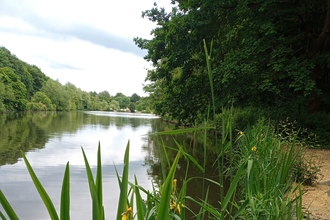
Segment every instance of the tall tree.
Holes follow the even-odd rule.
[[[213,48],[211,56],[214,88],[216,103],[216,111],[220,112],[222,106],[235,105],[255,105],[276,107],[292,111],[297,114],[302,111],[317,112],[325,108],[330,92],[329,88],[330,83],[328,79],[330,54],[330,40],[328,35],[330,23],[330,0],[317,1],[309,0],[304,1],[290,0],[286,1],[272,0],[255,1],[251,0],[238,1],[228,0],[220,1],[179,0],[171,2],[177,3],[168,14],[163,9],[156,6],[150,10],[144,11],[141,15],[158,24],[156,28],[152,31],[153,39],[149,40],[138,38],[133,39],[140,49],[147,49],[148,53],[144,58],[152,63],[154,68],[148,71],[147,78],[156,89],[151,93],[160,93],[155,102],[155,109],[158,114],[167,115],[184,123],[191,123],[199,116],[206,117],[211,95],[203,45],[203,40],[207,41],[208,49],[213,41]]]

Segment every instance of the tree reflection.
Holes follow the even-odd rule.
[[[162,165],[166,165],[168,163],[165,155],[167,154],[171,164],[177,153],[177,151],[172,149],[177,149],[174,139],[183,147],[184,151],[193,156],[202,167],[205,159],[205,173],[201,172],[201,170],[191,162],[182,157],[180,158],[175,176],[179,188],[181,187],[185,177],[189,178],[196,177],[206,177],[216,181],[219,179],[218,172],[214,167],[217,158],[216,149],[211,140],[207,139],[206,141],[207,145],[206,158],[204,158],[204,136],[203,132],[199,133],[191,133],[176,135],[161,135],[163,136],[150,135],[142,148],[147,152],[147,156],[145,158],[145,163],[149,166],[148,173],[153,179],[155,183],[162,184],[163,180],[163,176]],[[187,184],[187,195],[188,195],[198,200],[203,199],[205,190],[209,189],[210,194],[209,195],[208,202],[214,206],[218,206],[219,197],[219,187],[209,182],[205,181],[201,178],[194,178]],[[173,129],[173,125],[165,123],[160,120],[154,120],[152,123],[152,132],[169,130]],[[188,202],[186,205],[192,210],[197,211],[200,207]],[[187,219],[195,217],[192,214],[187,212]],[[165,154],[163,145],[167,149]],[[168,167],[166,171],[168,173]]]
[[[127,126],[131,127],[134,130],[139,129],[140,126],[144,126],[157,119],[143,118],[137,118],[129,117],[129,114],[125,113],[114,115],[107,112],[91,112],[73,111],[71,112],[36,112],[14,113],[0,116],[0,165],[11,164],[16,163],[21,156],[20,150],[26,152],[31,150],[44,148],[49,139],[55,136],[60,137],[64,134],[71,134],[75,133],[80,129],[87,125],[100,126],[104,129],[107,129],[112,126],[119,130]]]

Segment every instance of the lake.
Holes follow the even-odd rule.
[[[38,112],[1,116],[0,125],[0,188],[10,202],[21,219],[49,219],[48,213],[32,182],[25,165],[20,156],[20,150],[23,150],[54,204],[57,210],[59,210],[60,191],[66,162],[70,160],[71,196],[71,219],[91,219],[91,202],[81,147],[83,147],[93,170],[95,171],[97,147],[99,142],[101,146],[104,184],[103,189],[106,219],[115,219],[119,194],[119,188],[115,171],[115,166],[121,176],[124,154],[128,139],[130,143],[130,180],[136,175],[140,185],[147,189],[151,189],[152,178],[147,172],[149,167],[145,163],[145,158],[149,154],[146,149],[148,139],[145,135],[152,131],[152,124],[160,123],[160,119],[152,115],[124,113],[100,112]]]
[[[10,202],[21,219],[49,219],[48,213],[29,175],[25,165],[21,158],[20,150],[23,150],[54,204],[56,209],[59,210],[60,191],[66,163],[70,161],[71,195],[71,219],[91,219],[91,201],[81,146],[85,151],[92,169],[95,174],[97,149],[99,141],[101,146],[103,171],[103,197],[105,209],[105,215],[107,219],[115,219],[119,194],[119,189],[115,167],[121,176],[124,154],[128,141],[130,141],[130,161],[129,180],[132,181],[135,174],[140,185],[146,189],[152,189],[152,183],[162,183],[162,171],[161,164],[167,164],[162,145],[159,141],[159,137],[150,136],[146,134],[172,129],[173,125],[164,123],[161,119],[153,115],[128,113],[100,112],[87,111],[85,112],[52,112],[18,113],[0,116],[0,188]],[[205,175],[193,164],[189,163],[189,172],[186,176],[188,161],[180,158],[175,177],[178,181],[178,187],[180,188],[185,178],[203,176],[217,180],[217,173],[213,168],[216,148],[210,143],[207,149],[206,170]],[[161,136],[164,146],[176,147],[175,139],[185,150],[202,164],[204,163],[203,137],[199,141],[195,135],[190,134],[182,135]],[[200,199],[204,197],[203,190],[208,187],[210,191],[209,202],[217,206],[219,199],[218,189],[215,185],[203,184],[200,178],[193,178],[187,186],[187,195]],[[167,150],[168,158],[172,161],[176,154],[174,150]],[[199,207],[187,201],[186,206],[193,210],[198,211]],[[192,214],[188,212],[186,218],[193,218]]]

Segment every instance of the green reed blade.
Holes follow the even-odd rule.
[[[208,52],[208,51],[205,39],[203,39],[204,47],[205,56],[206,58],[207,70],[209,78],[211,93],[212,102],[213,114],[212,116],[214,120],[216,114],[215,113],[215,98],[214,94],[213,77],[211,65],[211,56],[212,52],[213,40],[212,40],[210,48],[210,52]]]
[[[60,218],[61,220],[65,220],[70,219],[70,175],[69,162],[67,162],[63,179],[61,194],[60,213]]]
[[[242,174],[245,170],[245,164],[242,164],[239,168],[235,175],[234,179],[233,179],[227,192],[222,202],[221,203],[221,210],[224,211],[225,211],[229,202],[233,195],[236,190],[238,184],[240,180]]]
[[[193,164],[197,166],[198,169],[200,169],[200,171],[204,173],[205,171],[205,170],[197,161],[197,160],[190,155],[184,151],[183,150],[182,146],[174,139],[174,141],[178,148],[181,150],[182,154],[184,157],[192,162],[193,162]]]
[[[93,220],[99,220],[101,219],[102,211],[103,211],[102,207],[99,206],[98,200],[98,196],[96,191],[96,187],[95,186],[90,188],[91,192],[92,202],[92,210],[93,208],[92,212]],[[89,185],[91,185],[94,183],[91,181],[90,180]]]
[[[19,219],[16,214],[12,207],[1,190],[0,191],[0,203],[4,209],[7,214],[7,216],[11,219],[16,220],[16,219],[18,220]],[[1,212],[0,211],[0,215],[2,219],[6,219],[5,218]]]
[[[137,219],[139,220],[143,220],[146,212],[146,209],[145,204],[140,194],[139,188],[138,186],[138,182],[136,176],[134,175],[135,184],[134,189],[135,194],[136,198],[136,205],[137,209],[136,211],[137,215]]]
[[[39,180],[31,166],[23,151],[21,151],[21,153],[27,168],[33,182],[37,190],[45,205],[52,220],[56,220],[59,219],[58,215],[54,206],[50,198]]]
[[[0,217],[2,220],[6,220],[6,218],[2,212],[0,210]]]
[[[101,219],[104,219],[103,202],[102,178],[102,167],[101,156],[100,141],[98,145],[97,160],[97,165],[96,182],[96,189],[98,200],[99,205],[101,209]]]
[[[101,219],[101,212],[102,214],[101,208],[99,204],[99,200],[97,196],[96,188],[93,177],[92,173],[88,160],[84,151],[81,147],[84,159],[86,172],[89,185],[90,192],[92,200],[92,215],[94,220],[98,220]]]
[[[115,219],[120,219],[122,218],[121,214],[126,211],[127,200],[128,184],[128,180],[129,162],[129,155],[130,141],[128,141],[125,152],[124,159],[124,165],[121,183],[120,186],[120,194],[117,212],[117,218]]]
[[[169,172],[165,181],[162,188],[161,199],[159,207],[157,214],[157,216],[162,218],[163,219],[169,219],[170,203],[171,194],[172,186],[173,181],[175,173],[179,159],[181,154],[180,151],[177,154],[175,159],[174,160]]]

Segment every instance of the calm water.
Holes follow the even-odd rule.
[[[106,219],[115,219],[119,194],[119,189],[115,172],[115,166],[121,175],[124,153],[128,140],[130,141],[130,181],[136,175],[140,185],[145,188],[151,190],[152,182],[161,182],[162,178],[161,163],[167,164],[163,148],[159,142],[159,138],[153,136],[149,137],[145,134],[161,131],[168,130],[170,125],[163,123],[159,118],[149,115],[125,113],[95,112],[73,112],[61,113],[40,112],[34,113],[7,115],[0,118],[0,188],[13,206],[20,219],[49,219],[47,211],[32,182],[24,163],[21,159],[20,149],[24,151],[36,173],[52,200],[58,211],[61,186],[66,162],[70,161],[71,195],[71,219],[91,219],[91,201],[81,148],[83,146],[92,169],[95,173],[97,148],[99,141],[101,145],[104,184],[103,189]],[[176,148],[173,137],[182,145],[185,150],[202,164],[204,160],[203,155],[203,145],[198,143],[198,139],[191,134],[185,135],[162,136],[162,141],[167,146]],[[190,163],[187,177],[203,176],[217,179],[217,171],[213,170],[214,147],[209,147],[207,151],[207,165],[206,173],[202,174],[198,168]],[[197,198],[203,198],[203,185],[201,179],[192,179],[187,186],[187,195]],[[186,174],[187,160],[181,158],[178,165],[175,178],[178,179],[178,187],[180,187]],[[219,200],[218,189],[215,185],[206,184],[204,189],[210,187],[209,201],[217,206]],[[186,206],[193,210],[198,211],[199,207],[187,201]],[[174,159],[176,152],[168,149],[167,153],[170,160]],[[187,213],[187,219],[192,218],[192,214]]]
[[[130,140],[130,179],[133,180],[133,175],[136,175],[140,185],[147,189],[151,189],[150,167],[145,165],[145,159],[150,158],[150,154],[146,136],[142,136],[154,130],[155,123],[159,123],[159,119],[149,115],[124,113],[92,112],[48,113],[30,113],[22,115],[18,114],[0,118],[0,188],[10,202],[21,219],[49,219],[48,214],[31,180],[24,163],[20,158],[20,150],[26,151],[26,155],[40,180],[54,203],[55,207],[59,210],[60,189],[64,172],[65,164],[70,160],[71,184],[71,219],[91,219],[91,202],[81,149],[83,146],[91,166],[95,171],[96,163],[96,154],[99,140],[101,145],[103,170],[105,211],[107,219],[115,219],[119,191],[115,169],[115,165],[120,174],[122,170],[124,153],[128,140]]]

